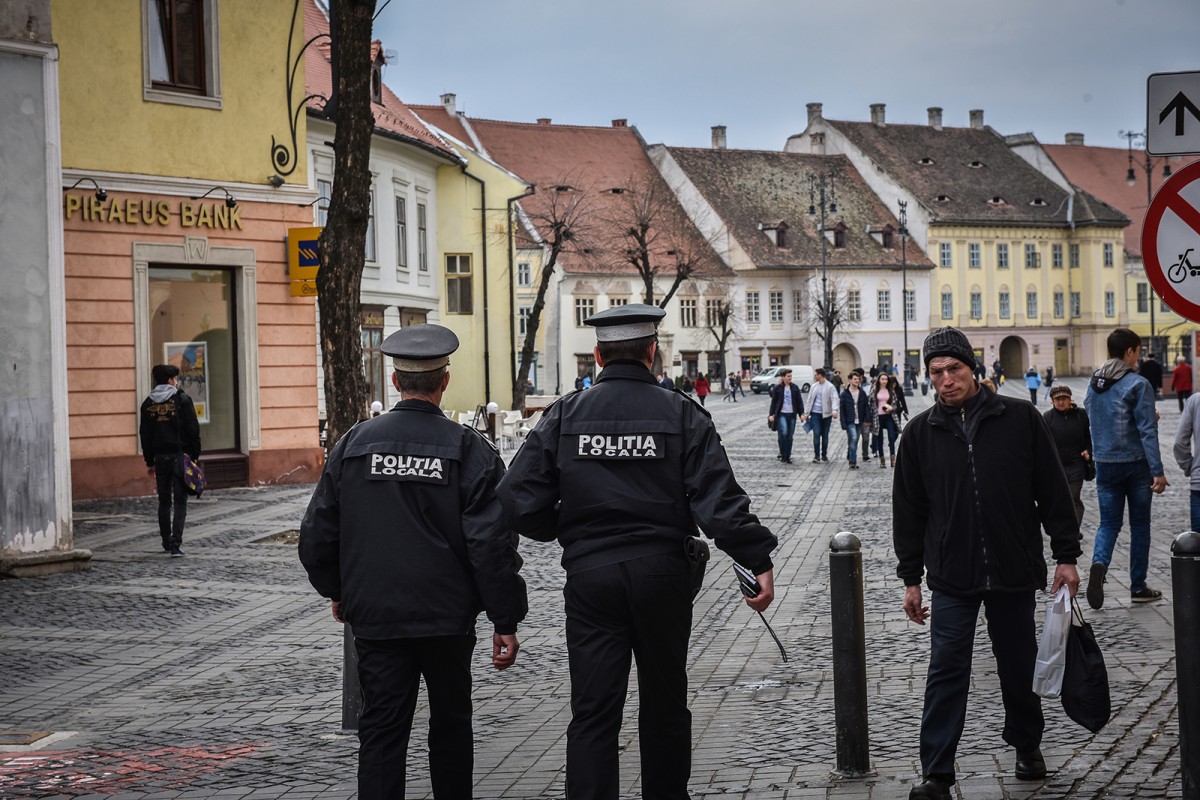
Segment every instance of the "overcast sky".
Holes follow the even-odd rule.
[[[985,122],[1003,134],[1031,131],[1044,143],[1061,143],[1067,131],[1084,132],[1087,144],[1125,147],[1117,130],[1145,128],[1147,75],[1156,72],[1200,70],[1200,0],[711,0],[392,0],[376,20],[376,37],[400,56],[385,71],[385,81],[406,103],[433,104],[443,92],[457,93],[458,108],[475,117],[531,122],[542,116],[567,124],[608,125],[613,118],[628,118],[648,141],[681,146],[709,146],[711,125],[727,125],[729,147],[777,150],[806,124],[806,102],[823,102],[825,118],[866,121],[871,103],[886,102],[889,122],[925,124],[927,106],[942,106],[946,126],[967,126],[969,109],[984,108]]]

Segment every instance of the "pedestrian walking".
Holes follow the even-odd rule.
[[[781,372],[781,382],[773,387],[770,394],[771,400],[767,422],[775,426],[779,447],[779,460],[788,464],[792,463],[791,453],[797,418],[804,410],[801,391],[793,382],[792,370],[786,369]]]
[[[912,622],[930,625],[930,656],[920,731],[920,753],[923,781],[909,792],[909,800],[946,800],[956,779],[954,761],[968,706],[974,637],[980,605],[984,607],[1005,710],[1003,739],[1016,750],[1015,777],[1019,780],[1041,780],[1047,772],[1041,749],[1044,721],[1040,698],[1031,690],[1038,646],[1035,625],[1035,593],[1047,585],[1041,531],[1044,526],[1056,564],[1051,592],[1065,585],[1073,596],[1078,586],[1077,559],[1080,554],[1080,537],[1065,477],[1057,461],[1054,442],[1040,415],[1031,406],[981,389],[972,372],[975,355],[964,333],[946,326],[929,333],[924,344],[924,362],[936,393],[935,403],[908,423],[898,454],[893,485],[893,542],[898,562],[897,575],[905,582],[904,611]],[[922,576],[932,592],[930,606],[922,606]]]
[[[874,413],[875,421],[875,447],[882,468],[887,467],[888,461],[885,455],[890,455],[892,466],[895,466],[896,441],[900,428],[902,417],[907,417],[908,412],[903,392],[898,383],[886,375],[880,375],[873,384],[870,395],[870,406]],[[885,435],[887,440],[887,454],[883,449]]]
[[[737,386],[732,372],[723,378],[722,383],[725,393],[723,398],[723,402],[737,402]]]
[[[1154,353],[1150,352],[1140,364],[1138,368],[1138,374],[1145,378],[1149,383],[1154,392],[1154,396],[1156,400],[1161,397],[1162,392],[1163,372],[1162,365],[1157,360]]]
[[[686,798],[691,756],[691,716],[687,704],[687,650],[691,624],[692,590],[684,541],[700,527],[731,558],[756,574],[761,591],[745,602],[756,611],[765,610],[773,598],[772,552],[777,540],[749,510],[749,498],[735,480],[725,450],[706,410],[676,394],[652,391],[650,369],[657,351],[656,326],[666,313],[655,305],[631,304],[605,310],[584,320],[597,331],[596,361],[602,368],[593,391],[565,396],[551,406],[516,455],[499,491],[509,527],[538,541],[560,541],[567,578],[564,591],[572,718],[566,733],[566,794],[574,800],[615,800],[626,785],[619,776],[620,731],[632,656],[636,659],[640,702],[638,717],[641,764],[640,793],[647,798]]]
[[[1146,586],[1151,532],[1151,494],[1161,494],[1168,485],[1160,455],[1154,388],[1144,377],[1134,372],[1141,343],[1140,336],[1128,328],[1116,328],[1107,338],[1108,360],[1093,374],[1084,403],[1091,423],[1093,454],[1097,469],[1096,488],[1101,522],[1095,536],[1087,592],[1088,604],[1095,609],[1101,608],[1105,600],[1104,585],[1118,534],[1121,530],[1126,503],[1129,508],[1130,544],[1130,600],[1136,603],[1152,602],[1162,598],[1161,591]]]
[[[873,413],[869,413],[866,419],[861,422],[859,432],[862,449],[862,462],[867,463],[871,461],[870,455],[873,448],[875,419]],[[859,377],[859,383],[861,390],[869,394],[870,386],[863,367],[857,367],[853,370]]]
[[[847,435],[847,458],[850,469],[855,470],[859,469],[857,462],[857,452],[864,425],[870,418],[870,404],[868,394],[861,387],[861,374],[857,371],[852,371],[848,376],[846,388],[840,393],[840,406],[839,410],[841,426]]]
[[[1041,379],[1036,368],[1037,367],[1031,366],[1024,375],[1028,391],[1029,389],[1031,403],[1036,406],[1038,390],[1041,385]]]
[[[813,463],[827,462],[828,443],[832,420],[838,417],[839,398],[837,390],[828,380],[825,368],[816,368],[814,375],[814,383],[811,389],[808,412],[801,417],[802,421],[813,435],[814,451]]]
[[[1072,401],[1072,391],[1069,386],[1059,384],[1051,389],[1050,396],[1053,407],[1042,414],[1055,441],[1059,461],[1066,475],[1077,519],[1081,525],[1085,508],[1081,498],[1081,489],[1084,482],[1095,478],[1095,466],[1091,459],[1092,446],[1090,424],[1087,412]]]
[[[1183,412],[1186,401],[1191,395],[1193,387],[1193,380],[1192,369],[1183,355],[1176,357],[1176,365],[1172,372],[1171,389],[1175,392],[1179,405],[1180,412]]]
[[[696,394],[702,407],[705,405],[706,398],[710,392],[710,384],[705,374],[701,373],[696,379],[694,385]]]
[[[1185,405],[1177,430],[1173,446],[1173,452],[1176,462],[1189,479],[1190,499],[1190,531],[1200,531],[1200,470],[1196,469],[1197,456],[1200,451],[1200,396],[1189,397]]]
[[[352,626],[364,703],[359,721],[358,797],[364,800],[394,800],[405,796],[407,748],[420,681],[424,679],[429,703],[429,767],[434,798],[455,800],[473,796],[473,744],[470,664],[477,615],[483,610],[492,624],[492,665],[500,671],[514,664],[519,648],[517,627],[528,609],[515,536],[503,522],[495,491],[505,468],[494,446],[479,432],[446,419],[439,406],[450,380],[449,357],[459,346],[455,333],[439,325],[420,324],[395,332],[382,343],[381,352],[393,358],[393,384],[403,399],[388,413],[353,426],[332,449],[300,527],[299,557],[316,592],[332,601],[333,619]]]
[[[183,557],[182,536],[187,514],[187,492],[183,476],[182,454],[186,454],[194,461],[199,461],[201,449],[199,424],[193,400],[178,386],[180,368],[169,363],[153,366],[151,373],[155,386],[140,407],[139,439],[148,474],[155,476],[158,501],[158,525],[163,551],[174,557]]]
[[[739,392],[741,397],[745,398],[744,380],[742,374],[734,373],[734,383]]]
[[[1043,379],[1046,390],[1046,398],[1050,398],[1050,392],[1055,380],[1055,374],[1052,366],[1048,366],[1045,371]]]
[[[666,371],[661,373],[660,386],[667,390],[674,390],[675,387],[673,382]]]

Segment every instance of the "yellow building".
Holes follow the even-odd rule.
[[[67,315],[66,333],[72,482],[76,498],[152,493],[138,441],[139,404],[151,388],[150,367],[161,362],[180,362],[184,385],[201,413],[201,437],[211,486],[313,481],[322,463],[317,427],[314,308],[312,298],[290,296],[284,242],[288,229],[312,224],[304,142],[303,85],[287,90],[289,69],[305,39],[295,0],[167,2],[168,20],[158,17],[165,4],[148,0],[53,0],[52,19],[59,46]]]

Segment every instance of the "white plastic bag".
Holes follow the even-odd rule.
[[[1066,644],[1071,622],[1071,600],[1069,589],[1064,585],[1059,590],[1046,612],[1045,622],[1038,651],[1032,688],[1035,693],[1044,698],[1056,698],[1060,697],[1065,667]]]

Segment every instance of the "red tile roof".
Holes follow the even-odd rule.
[[[1119,210],[1131,219],[1131,224],[1125,228],[1125,251],[1136,257],[1141,257],[1141,232],[1147,205],[1145,159],[1145,151],[1133,151],[1135,183],[1132,187],[1128,185],[1126,179],[1129,162],[1128,148],[1114,148],[1064,144],[1060,145],[1042,145],[1046,152],[1071,183]],[[1151,188],[1156,193],[1166,179],[1162,175],[1163,164],[1168,164],[1174,173],[1191,159],[1176,156],[1172,157],[1152,157]]]
[[[457,162],[459,157],[456,151],[444,140],[429,129],[387,86],[382,85],[382,103],[371,103],[376,130],[386,135],[406,141]],[[320,95],[308,100],[306,104],[311,113],[321,111],[331,91],[332,81],[329,38],[322,38],[305,52],[305,95]],[[304,0],[305,42],[322,33],[329,34],[330,21],[315,0]],[[371,46],[372,59],[379,57],[382,49],[382,43],[375,39]]]
[[[410,105],[409,108],[427,123],[434,126],[465,144],[473,146],[472,140],[457,115],[450,115],[442,105]]]

